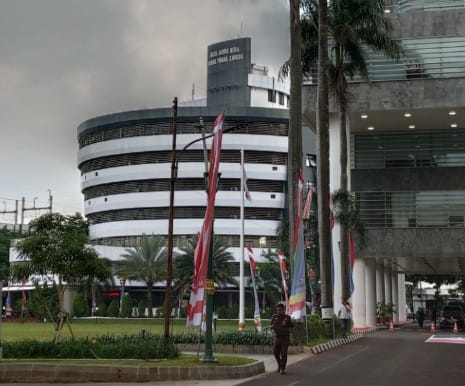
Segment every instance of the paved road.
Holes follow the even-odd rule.
[[[394,332],[384,331],[371,334],[355,342],[315,355],[294,357],[288,368],[287,374],[283,375],[274,372],[275,366],[271,357],[264,357],[268,373],[247,380],[227,381],[200,381],[145,383],[143,385],[170,386],[272,386],[276,385],[295,386],[305,385],[332,386],[432,386],[462,386],[465,382],[465,344],[424,343],[432,335],[426,330],[420,331],[414,324],[394,330]],[[85,385],[107,386],[111,383],[86,383]],[[16,384],[10,386],[37,386],[38,384]],[[140,386],[140,383],[130,384],[114,384],[110,385]]]
[[[465,344],[452,344],[424,343],[432,335],[425,331],[421,331],[416,328],[404,328],[393,332],[384,331],[368,335],[364,338],[350,344],[316,355],[290,366],[286,375],[272,374],[243,383],[242,386],[260,386],[281,385],[298,386],[302,385],[361,386],[392,386],[396,385],[407,386],[460,386],[465,384]]]

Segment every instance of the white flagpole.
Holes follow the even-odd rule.
[[[245,150],[241,149],[240,158],[241,159],[240,166],[240,174],[241,178],[240,180],[241,190],[240,188],[241,195],[240,216],[241,222],[240,245],[241,254],[240,259],[240,264],[239,268],[240,272],[239,289],[239,325],[238,330],[242,332],[245,328],[244,305],[245,301],[244,284],[244,174],[243,170],[244,166],[244,151]]]

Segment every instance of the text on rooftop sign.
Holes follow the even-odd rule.
[[[223,63],[231,62],[245,59],[244,58],[244,54],[240,52],[240,47],[234,46],[233,47],[225,48],[218,50],[210,51],[208,61],[208,66],[211,66]]]

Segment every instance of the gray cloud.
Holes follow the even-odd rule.
[[[77,145],[76,128],[83,121],[94,116],[124,110],[152,107],[169,106],[175,95],[181,100],[190,99],[193,82],[196,86],[196,97],[205,96],[207,46],[218,41],[244,36],[252,37],[253,60],[258,63],[271,65],[276,71],[288,56],[289,48],[287,0],[143,0],[0,0],[0,144],[0,199],[27,197],[30,201],[36,196],[45,204],[47,197],[47,189],[52,189],[56,202],[56,209],[67,213],[83,209],[76,160]],[[7,200],[8,209],[13,208],[13,201]]]

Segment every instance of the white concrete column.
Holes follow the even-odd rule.
[[[376,316],[376,278],[376,259],[365,259],[365,278],[366,300],[366,322],[367,326],[376,326],[377,317]]]
[[[354,291],[352,295],[352,313],[354,328],[362,328],[366,327],[366,297],[365,274],[365,260],[361,258],[355,258],[353,273],[354,287]]]
[[[407,321],[407,314],[406,307],[407,301],[406,297],[405,278],[405,272],[404,274],[403,272],[398,274],[398,295],[399,301],[398,299],[399,308],[398,306],[399,312],[399,322],[403,322]]]
[[[384,303],[385,301],[385,288],[384,267],[384,262],[377,262],[376,267],[376,302],[379,303]]]
[[[385,296],[385,302],[386,304],[394,302],[392,300],[392,278],[391,280],[392,273],[392,269],[389,261],[387,263],[384,268],[384,272]]]
[[[398,275],[397,271],[393,270],[392,275],[392,298],[393,300],[395,313],[393,315],[393,322],[398,324],[399,320],[399,286]]]

